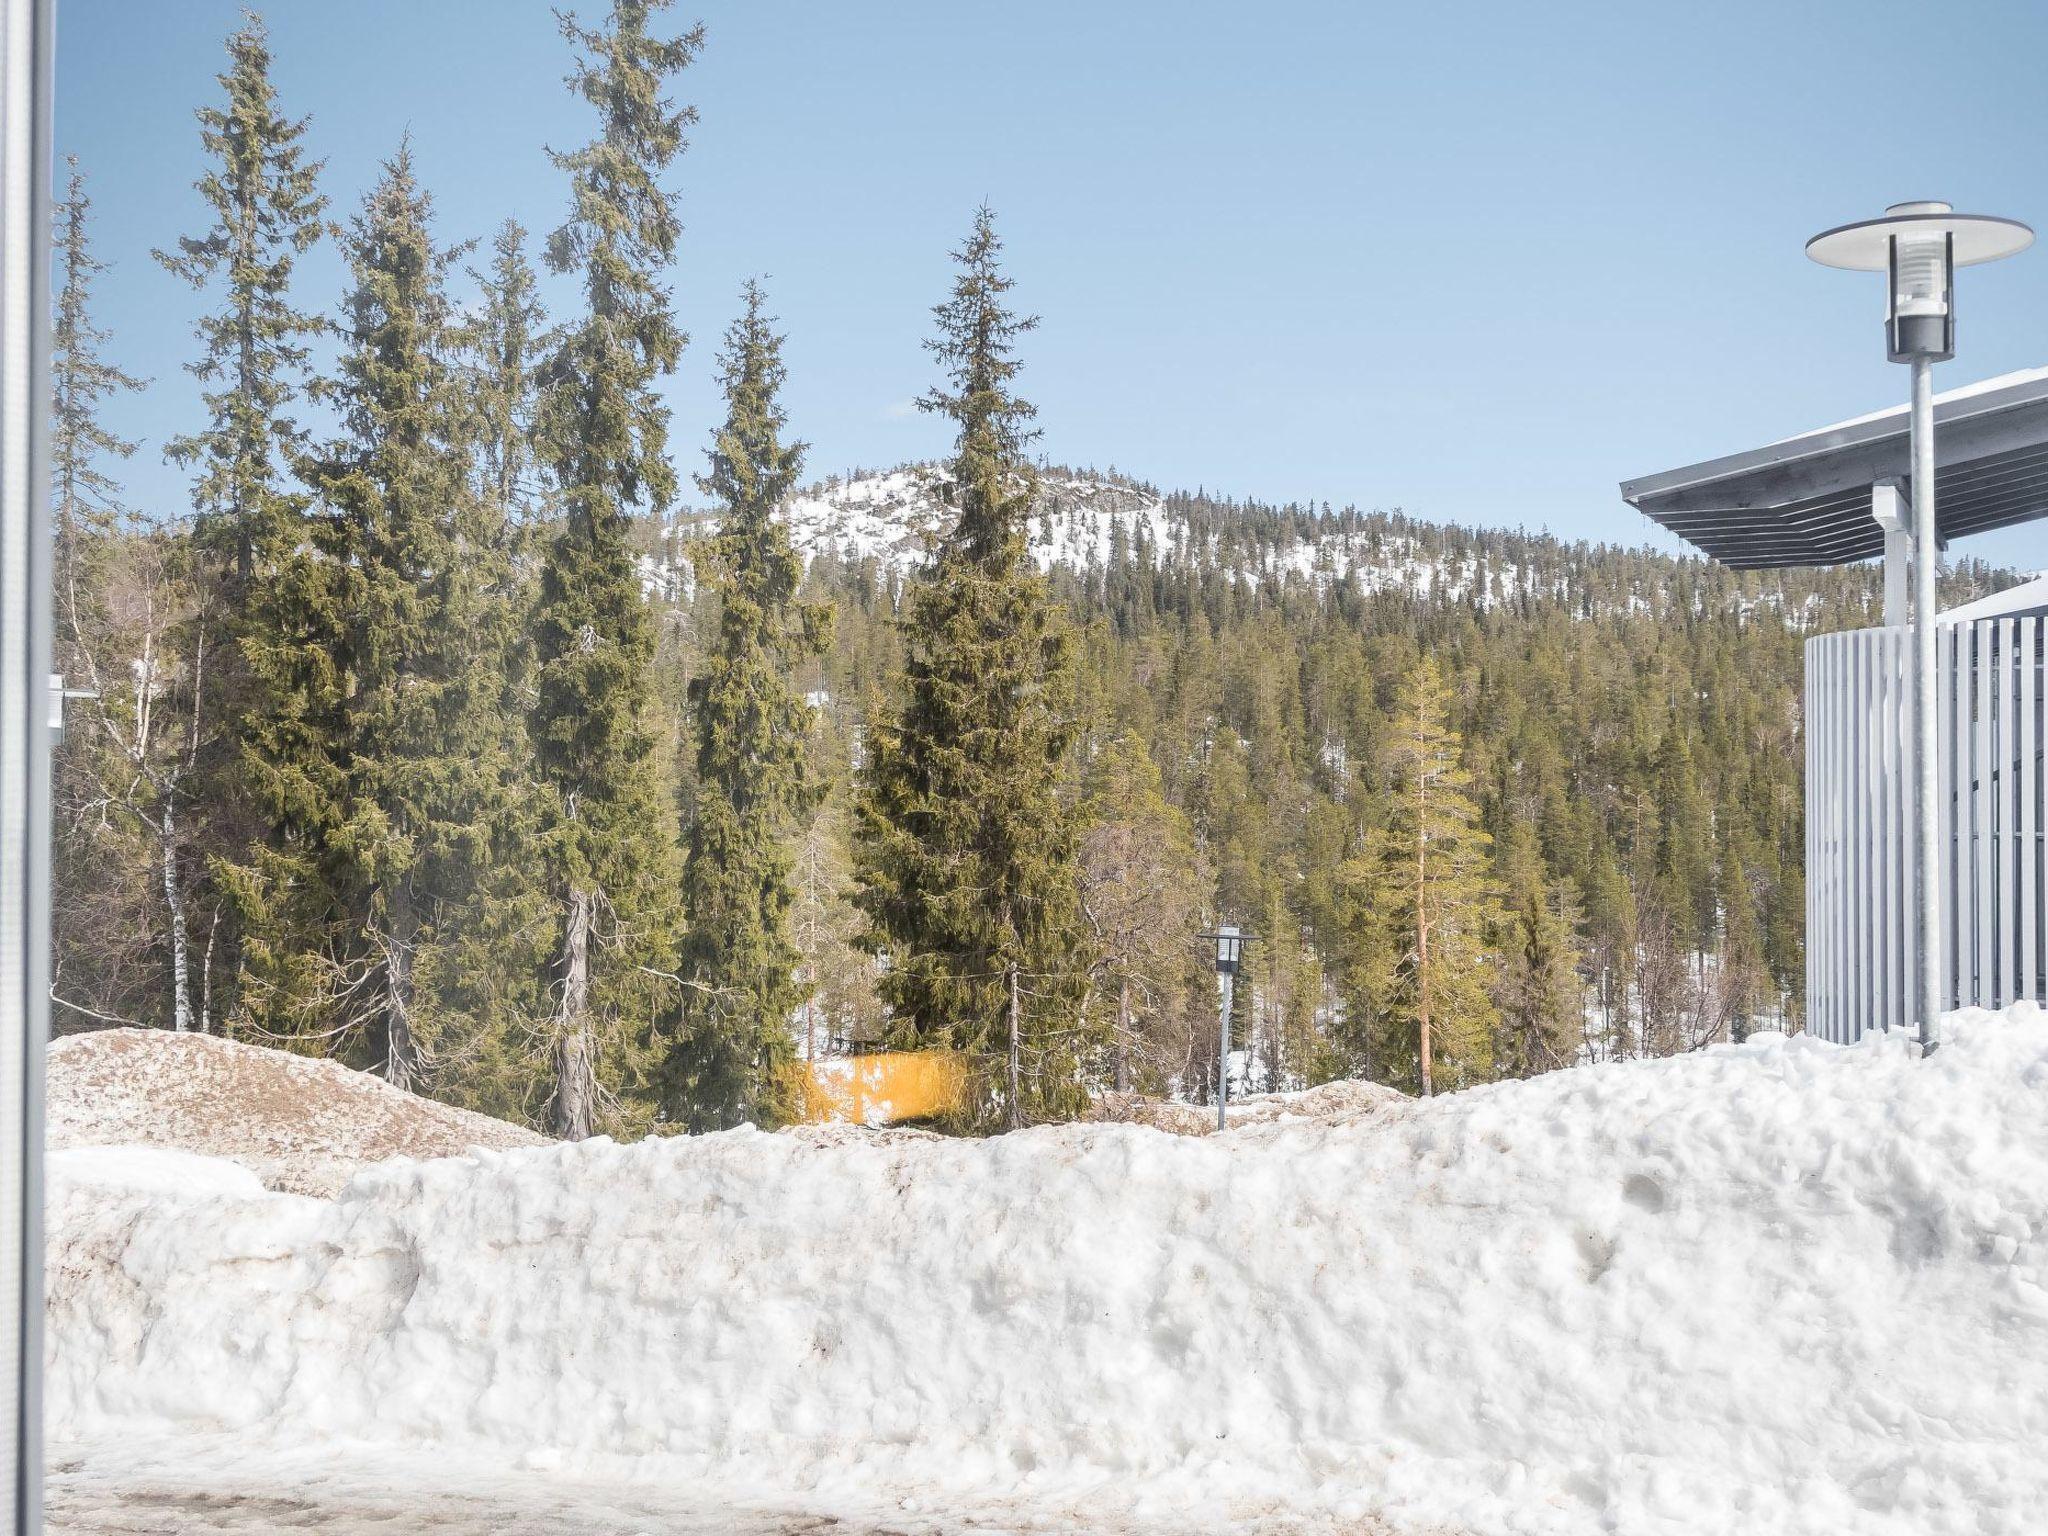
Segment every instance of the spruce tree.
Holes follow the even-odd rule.
[[[453,1053],[476,1046],[458,997],[436,996],[440,954],[477,924],[477,907],[493,893],[494,839],[514,795],[502,694],[504,625],[490,581],[502,543],[501,514],[471,486],[467,408],[444,279],[456,253],[433,246],[430,199],[417,183],[409,148],[402,145],[350,229],[346,248],[355,283],[345,306],[339,374],[330,391],[346,433],[313,474],[326,510],[322,540],[342,588],[340,652],[348,661],[341,804],[325,846],[327,883],[337,898],[338,992],[329,1005],[330,1029],[360,1024],[378,1068],[397,1087],[419,1086],[444,1045]]]
[[[550,984],[551,1125],[564,1138],[588,1137],[627,1070],[626,1050],[662,1007],[651,983],[673,964],[677,913],[675,833],[654,725],[651,668],[656,643],[631,536],[634,516],[664,512],[677,489],[666,446],[669,413],[653,386],[675,367],[686,340],[674,319],[662,272],[673,257],[680,229],[676,196],[660,185],[696,115],[662,95],[667,81],[690,63],[702,44],[701,28],[668,39],[647,30],[668,0],[615,0],[605,27],[594,32],[565,17],[563,33],[586,54],[571,76],[572,88],[603,120],[600,136],[581,149],[552,156],[572,182],[572,214],[548,243],[549,266],[582,275],[587,312],[566,331],[544,370],[540,434],[559,496],[559,526],[546,551],[536,623],[537,697],[531,725],[536,766],[547,798],[540,848],[545,888],[555,908]]]
[[[95,629],[104,617],[104,566],[112,539],[124,520],[120,486],[110,472],[109,461],[130,458],[138,445],[109,431],[100,414],[110,399],[143,389],[143,382],[105,360],[101,353],[109,337],[91,318],[92,284],[107,268],[92,253],[88,233],[91,205],[76,157],[68,157],[66,195],[55,205],[57,290],[51,334],[52,411],[49,443],[58,637],[54,661],[61,670],[76,672],[67,649]]]
[[[537,371],[547,340],[546,314],[537,292],[537,277],[526,255],[526,231],[516,220],[506,220],[492,240],[492,259],[487,270],[470,272],[480,287],[480,311],[462,334],[470,354],[469,391],[474,413],[479,487],[508,525],[517,523],[527,508],[538,447],[536,429]]]
[[[954,1046],[970,1054],[985,1079],[975,1118],[1012,1127],[1070,1112],[1082,1094],[1078,1073],[1086,1044],[1078,1015],[1088,967],[1078,903],[1079,872],[1067,757],[1074,730],[1069,632],[1025,546],[1036,480],[1025,457],[1033,409],[1014,393],[1016,340],[1036,322],[1012,313],[992,214],[984,206],[955,258],[959,269],[950,299],[935,308],[939,334],[928,345],[948,375],[919,405],[951,419],[958,430],[946,492],[957,514],[931,565],[916,576],[905,598],[902,631],[905,659],[899,706],[873,730],[861,799],[863,903],[891,960],[882,985],[900,1035],[919,1044]]]
[[[186,649],[207,655],[203,696],[196,701],[195,797],[212,817],[209,876],[222,895],[235,992],[232,1020],[290,1037],[320,1031],[317,1007],[333,979],[322,931],[331,903],[319,877],[318,852],[336,806],[341,667],[331,647],[338,621],[333,573],[312,547],[306,497],[286,476],[304,445],[292,411],[304,388],[308,339],[321,323],[292,306],[289,289],[296,262],[323,233],[326,202],[316,187],[321,165],[304,157],[305,122],[279,114],[264,24],[252,15],[228,41],[229,69],[219,78],[227,100],[197,112],[210,167],[196,184],[213,222],[157,259],[200,291],[219,290],[217,307],[198,322],[202,354],[188,369],[203,383],[207,425],[165,445],[170,457],[198,468],[193,493],[199,593]]]
[[[551,338],[522,226],[508,219],[493,237],[488,265],[468,270],[480,293],[472,314],[455,332],[467,405],[461,421],[473,514],[465,520],[464,559],[471,572],[478,619],[473,651],[497,667],[495,746],[502,768],[489,819],[488,867],[476,870],[476,889],[461,922],[440,932],[430,951],[430,988],[442,1013],[440,1056],[432,1081],[435,1094],[499,1116],[543,1123],[553,1081],[546,1053],[536,1060],[529,1021],[549,1014],[545,934],[549,927],[549,894],[535,877],[548,807],[535,787],[528,718],[535,698],[536,550],[549,516],[539,435],[540,375]]]
[[[1518,819],[1509,830],[1503,859],[1504,915],[1498,942],[1497,1000],[1499,1007],[1499,1035],[1495,1050],[1495,1068],[1501,1076],[1526,1076],[1573,1064],[1584,1036],[1586,989],[1579,935],[1584,913],[1570,877],[1547,878],[1532,824]]]
[[[682,944],[680,1023],[661,1075],[670,1117],[691,1130],[788,1120],[797,1113],[790,1019],[805,995],[797,975],[800,956],[787,925],[792,901],[790,840],[819,796],[809,770],[806,737],[812,711],[794,690],[793,670],[824,648],[829,611],[796,600],[802,570],[778,513],[802,470],[803,444],[783,438],[787,419],[778,398],[785,375],[781,345],[758,284],[749,283],[719,359],[728,415],[709,452],[710,470],[697,483],[716,503],[719,531],[701,548],[718,604],[717,625],[700,673],[690,686],[696,754],[695,796],[682,889],[690,926]]]
[[[289,413],[302,390],[308,358],[306,338],[321,330],[321,321],[292,307],[289,290],[296,263],[322,235],[327,201],[316,189],[323,163],[304,159],[306,119],[288,120],[278,112],[266,27],[252,12],[227,42],[231,67],[218,78],[228,100],[198,110],[202,145],[214,163],[195,185],[215,218],[205,233],[179,238],[176,253],[155,252],[162,265],[202,291],[219,282],[222,302],[197,327],[204,352],[188,369],[206,385],[207,427],[166,444],[170,456],[200,466],[193,492],[199,544],[223,557],[222,596],[231,612],[260,596],[270,576],[302,539],[304,498],[288,488],[281,470],[303,437]]]

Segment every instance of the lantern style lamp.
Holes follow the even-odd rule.
[[[1245,936],[1235,926],[1225,925],[1213,936],[1216,943],[1215,967],[1219,975],[1235,976],[1240,969]]]
[[[1214,943],[1214,965],[1220,981],[1219,1024],[1218,1130],[1226,1128],[1228,1089],[1228,1063],[1230,1051],[1230,1028],[1235,977],[1240,971],[1244,945],[1255,937],[1233,925],[1220,925],[1218,931],[1198,936]]]
[[[1911,364],[1910,460],[1913,525],[1915,777],[1918,830],[1915,882],[1920,921],[1917,951],[1920,1041],[1923,1054],[1935,1049],[1934,1030],[1942,1004],[1939,863],[1936,813],[1939,795],[1934,705],[1936,684],[1935,589],[1937,545],[1935,454],[1931,366],[1953,357],[1955,338],[1954,269],[2014,255],[2033,243],[2033,230],[2018,221],[1986,215],[1958,214],[1944,201],[1893,204],[1882,217],[1837,227],[1811,238],[1805,249],[1813,260],[1829,267],[1887,274],[1886,329],[1888,359]]]

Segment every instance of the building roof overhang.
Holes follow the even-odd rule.
[[[1904,487],[1910,478],[1908,408],[1902,405],[1750,450],[1622,483],[1622,498],[1702,552],[1734,568],[1762,569],[1851,563],[1883,554],[1883,531],[1871,517],[1873,485],[1890,479]],[[1937,532],[1941,543],[2048,516],[2048,368],[2009,374],[1935,396]]]

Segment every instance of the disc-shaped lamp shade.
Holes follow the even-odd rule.
[[[2019,221],[1994,216],[1955,214],[1944,204],[1903,204],[1882,217],[1841,226],[1817,235],[1807,242],[1806,253],[1820,264],[1847,270],[1887,271],[1892,239],[1899,238],[1903,244],[1953,235],[1954,265],[1963,266],[1978,264],[2016,254],[2034,243],[2034,230]]]
[[[2031,228],[2017,221],[1992,216],[1958,214],[1943,201],[1896,204],[1882,217],[1838,227],[1814,237],[1805,247],[1812,260],[1839,269],[1887,272],[1886,311],[1887,349],[1892,361],[1943,360],[1954,354],[1954,268],[1991,261],[2023,250],[2034,240]]]

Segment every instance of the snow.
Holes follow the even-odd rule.
[[[157,1147],[131,1144],[53,1150],[46,1155],[51,1178],[165,1200],[201,1200],[218,1197],[247,1198],[262,1196],[266,1187],[254,1173],[230,1160]]]
[[[1044,1128],[989,1140],[759,1134],[507,1149],[366,1168],[329,1200],[192,1177],[169,1199],[162,1152],[58,1157],[49,1184],[48,1428],[62,1455],[119,1462],[145,1442],[200,1465],[225,1444],[245,1479],[269,1457],[283,1478],[324,1447],[360,1466],[409,1455],[474,1468],[829,1510],[1036,1508],[1086,1512],[1077,1530],[1372,1529],[1510,1533],[1773,1531],[1905,1536],[2030,1532],[2048,1492],[2048,1017],[2026,1005],[1950,1016],[1931,1060],[1898,1035],[1846,1047],[1773,1034],[1671,1060],[1600,1064],[1346,1117],[1285,1117],[1201,1138],[1115,1123]]]

